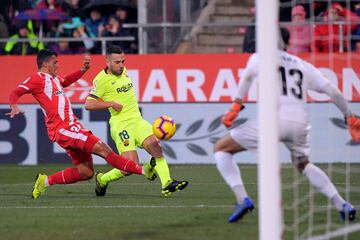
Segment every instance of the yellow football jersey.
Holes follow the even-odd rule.
[[[91,91],[89,96],[97,99],[101,99],[105,101],[114,101],[124,106],[120,112],[116,112],[114,109],[110,108],[109,109],[111,116],[110,121],[123,121],[141,117],[132,80],[126,75],[126,70],[124,67],[123,73],[118,76],[108,73],[107,69],[105,69],[96,76],[93,81],[93,88]]]

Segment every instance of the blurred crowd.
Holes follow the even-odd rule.
[[[137,0],[1,0],[0,9],[0,38],[4,39],[8,38],[8,41],[0,42],[0,54],[7,55],[20,55],[35,54],[41,49],[45,47],[52,49],[60,54],[80,54],[86,52],[94,54],[100,54],[103,47],[102,42],[96,40],[97,37],[133,37],[130,41],[112,39],[106,42],[106,47],[113,44],[121,46],[126,53],[138,53],[138,37],[136,28],[123,28],[124,23],[137,23]],[[344,52],[349,51],[360,52],[360,1],[340,1],[292,0],[280,0],[279,21],[290,31],[290,42],[287,50],[293,53],[312,52]],[[246,30],[243,46],[243,52],[255,52],[255,26],[249,26]],[[154,22],[162,22],[162,9],[157,7],[158,0],[154,1],[149,0],[148,5],[152,12],[151,16],[160,19],[153,19]],[[172,21],[179,12],[179,1],[168,1],[168,6],[174,3],[174,8],[170,7],[166,15],[168,20]],[[157,36],[163,34],[159,29],[148,32],[148,45],[160,46]],[[58,42],[40,42],[38,38],[60,38]],[[180,35],[173,33],[174,37],[181,37]]]
[[[137,38],[137,29],[123,28],[123,23],[137,23],[137,18],[136,1],[128,0],[119,0],[115,1],[111,0],[1,0],[0,15],[0,38],[9,38],[7,42],[0,42],[0,54],[7,55],[20,55],[35,54],[41,49],[45,47],[50,48],[60,54],[80,54],[86,52],[96,54],[101,53],[101,42],[94,39],[97,37],[133,37],[134,40],[128,41],[121,40],[107,41],[107,46],[114,44],[121,46],[126,53],[138,53]],[[61,38],[61,40],[56,42],[41,42],[37,40],[40,35],[43,38]],[[70,37],[80,39],[77,41],[69,41]],[[23,39],[30,41],[20,41]]]
[[[339,2],[333,1],[329,2],[325,1],[319,1],[299,0],[295,1],[285,0],[280,0],[280,6],[279,19],[289,31],[290,35],[288,51],[292,53],[315,52],[345,52],[349,51],[360,52],[360,1]],[[246,33],[243,48],[243,52],[255,52],[255,28],[251,26],[246,29]]]

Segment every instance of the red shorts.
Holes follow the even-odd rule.
[[[59,128],[56,133],[55,140],[61,147],[65,149],[67,153],[70,157],[75,165],[86,162],[92,161],[92,156],[91,154],[93,146],[100,140],[96,136],[92,134],[92,132],[84,128],[81,124],[77,122],[75,124],[64,127]]]

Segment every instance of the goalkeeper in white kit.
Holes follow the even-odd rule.
[[[299,58],[284,51],[279,51],[279,66],[280,96],[278,100],[278,110],[279,132],[279,140],[290,150],[292,163],[302,173],[303,173],[313,186],[324,195],[329,198],[338,210],[342,219],[352,221],[355,219],[356,209],[348,202],[343,199],[327,175],[319,168],[309,161],[310,144],[309,143],[309,134],[310,126],[307,112],[305,107],[307,94],[307,90],[311,90],[328,95],[336,106],[344,115],[351,135],[354,141],[357,141],[360,136],[360,120],[352,112],[347,102],[341,94],[340,91],[311,64]],[[254,204],[252,200],[248,195],[245,189],[238,166],[233,159],[234,154],[247,150],[256,150],[258,146],[258,127],[257,120],[249,120],[235,128],[231,129],[228,134],[216,142],[214,149],[214,156],[218,170],[235,195],[236,199],[235,209],[227,221],[231,222],[235,222],[242,218],[245,214],[254,209]],[[252,83],[258,74],[258,54],[253,54],[249,59],[242,76],[238,91],[238,96],[233,102],[230,109],[222,118],[222,122],[227,128],[231,128],[234,120],[243,108],[243,100],[246,95]],[[282,29],[282,38],[286,44],[288,41],[288,32]]]

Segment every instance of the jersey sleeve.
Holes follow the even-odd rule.
[[[17,86],[17,88],[21,88],[26,90],[26,93],[31,93],[36,92],[41,89],[41,85],[40,76],[39,76],[36,74],[31,76]]]
[[[249,59],[247,63],[246,67],[242,74],[241,79],[238,90],[238,96],[240,99],[244,99],[248,92],[254,79],[257,75],[258,69],[257,70],[258,65],[257,54],[253,54]]]
[[[90,92],[88,97],[97,99],[102,98],[103,98],[105,91],[105,87],[100,78],[95,78],[93,81],[93,87],[91,91]]]
[[[322,90],[326,84],[330,82],[320,71],[311,64],[307,64],[307,73],[309,74],[308,78],[309,80],[309,84],[308,89],[311,90],[318,92],[322,92]]]

